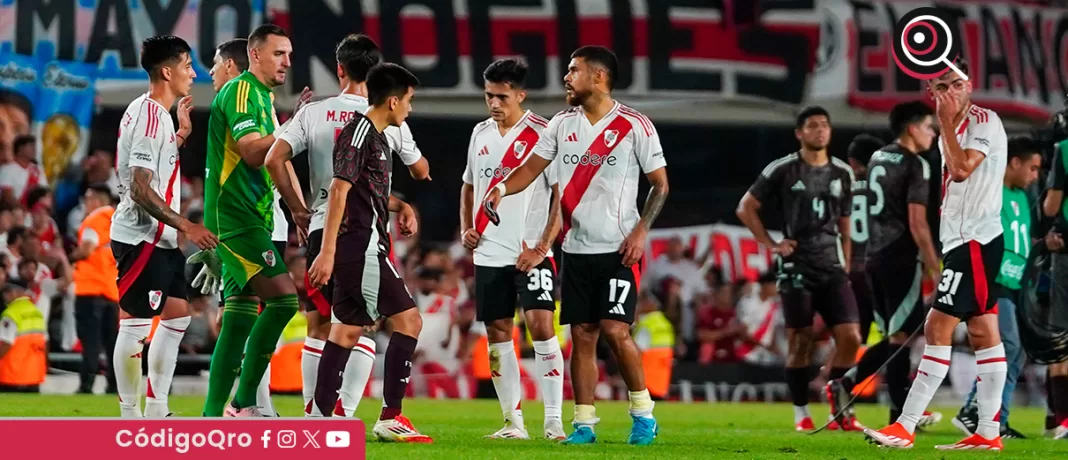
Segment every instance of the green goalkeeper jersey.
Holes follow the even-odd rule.
[[[1000,285],[1016,290],[1021,288],[1020,283],[1031,246],[1031,211],[1027,194],[1024,190],[1007,187],[1003,188],[1003,204],[1001,212],[1001,219],[1003,224],[1004,250],[1002,261],[996,281]]]
[[[225,85],[215,97],[211,107],[208,134],[205,182],[205,203],[204,220],[206,227],[221,239],[229,238],[254,229],[263,229],[270,233],[273,229],[273,184],[265,167],[250,167],[242,158],[237,147],[237,141],[248,134],[257,133],[265,138],[276,130],[277,122],[273,106],[274,94],[250,72],[246,71]]]

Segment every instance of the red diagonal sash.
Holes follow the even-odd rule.
[[[753,343],[744,343],[739,350],[738,355],[743,357],[748,355],[757,345],[763,343],[764,338],[769,332],[775,318],[775,315],[778,309],[778,303],[772,304],[758,328],[753,335]]]
[[[506,177],[505,171],[513,171],[521,165],[531,153],[540,136],[539,132],[528,125],[518,135],[508,148],[503,157],[499,166],[500,175],[496,175],[491,179],[483,196],[484,196]],[[488,218],[484,212],[477,212],[475,218],[475,229],[479,234],[483,234],[489,222]],[[516,145],[523,145],[522,151],[516,152]]]
[[[602,165],[604,159],[614,148],[620,144],[633,127],[629,120],[618,114],[615,119],[594,139],[577,166],[571,178],[562,193],[561,203],[563,222],[562,238],[566,235],[572,226],[572,214],[591,184],[593,178]],[[609,146],[605,141],[606,134],[610,131],[615,131],[615,138]],[[595,164],[588,160],[595,156],[603,159]]]

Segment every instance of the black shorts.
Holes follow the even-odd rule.
[[[332,278],[327,281],[326,285],[319,289],[312,287],[306,271],[305,278],[305,284],[309,297],[319,313],[325,317],[329,317],[331,313],[331,307],[332,303],[334,286]],[[321,251],[323,230],[319,229],[311,232],[308,237],[306,257],[307,265],[309,269]]]
[[[122,310],[136,318],[151,318],[161,314],[167,298],[177,298],[187,302],[187,282],[185,276],[185,257],[179,249],[165,249],[146,242],[135,245],[131,245],[112,240],[111,247],[118,267],[119,305]]]
[[[944,255],[942,277],[937,289],[937,297],[933,308],[937,310],[965,321],[973,317],[997,312],[997,293],[995,281],[1001,264],[1004,248],[1004,239],[999,235],[987,244],[970,241],[954,248]]]
[[[782,301],[785,325],[791,329],[802,329],[813,326],[814,314],[818,313],[826,324],[831,327],[843,324],[860,322],[854,293],[846,273],[843,271],[818,284],[805,284],[800,278],[784,272],[780,274],[778,286]]]
[[[521,273],[514,265],[499,267],[475,266],[475,278],[476,320],[486,322],[514,318],[518,298],[518,305],[525,310],[537,309],[555,311],[555,301],[556,267],[553,258],[545,258],[540,264],[528,273]]]
[[[632,266],[622,266],[622,254],[613,252],[602,254],[575,254],[563,253],[561,277],[562,286],[560,323],[571,325],[575,324],[596,323],[602,320],[614,320],[633,324],[639,288],[641,267],[640,263]]]
[[[919,252],[909,234],[874,254],[870,254],[866,269],[869,275],[875,302],[875,319],[881,333],[886,336],[901,332],[911,334],[924,325],[926,310],[923,301],[922,283],[923,279],[923,264],[919,260]]]
[[[403,281],[386,254],[377,254],[346,263],[335,263],[333,279],[334,283],[331,322],[354,326],[372,326],[379,317],[390,317],[416,307],[415,303]]]

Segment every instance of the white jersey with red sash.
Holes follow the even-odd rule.
[[[481,240],[474,252],[474,263],[480,266],[497,267],[514,265],[522,251],[522,242],[526,242],[529,247],[534,247],[541,237],[547,221],[551,194],[548,171],[541,175],[524,191],[504,198],[497,208],[501,218],[499,226],[491,225],[479,205],[472,209],[475,230],[481,234]],[[487,192],[501,182],[514,170],[526,162],[549,121],[528,110],[517,123],[502,135],[494,119],[488,119],[476,125],[471,136],[463,181],[474,188],[475,203],[481,203]]]
[[[784,318],[780,310],[780,303],[778,298],[761,299],[758,294],[754,293],[741,298],[737,307],[737,318],[745,327],[748,334],[754,341],[740,343],[737,349],[738,356],[742,357],[746,362],[757,364],[767,364],[774,363],[778,358],[771,350],[779,351],[784,340],[785,328]]]
[[[551,167],[551,183],[560,185],[564,240],[562,248],[566,253],[581,254],[599,254],[617,252],[622,242],[638,223],[640,215],[636,205],[640,172],[647,174],[667,165],[657,132],[649,119],[635,110],[617,102],[612,110],[595,124],[591,124],[581,108],[576,107],[559,113],[552,118],[547,129],[534,149],[534,153],[548,160],[555,160]]]
[[[1007,137],[1000,117],[993,111],[972,105],[956,129],[957,140],[962,150],[972,149],[981,152],[985,158],[966,180],[959,182],[952,181],[945,161],[944,146],[940,145],[943,151],[943,197],[941,205],[940,234],[943,254],[969,241],[986,244],[1003,234],[1001,219],[1002,195],[1004,175],[1007,164]]]

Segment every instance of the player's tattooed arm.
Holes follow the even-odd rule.
[[[669,190],[668,180],[666,172],[666,168],[660,168],[647,174],[647,177],[650,183],[650,190],[642,212],[639,224],[646,230],[650,230],[653,223],[659,215],[666,201]]]
[[[170,207],[150,185],[154,175],[153,171],[140,167],[132,167],[132,178],[131,197],[133,201],[158,221],[184,232],[189,221],[184,218],[174,211]]]

